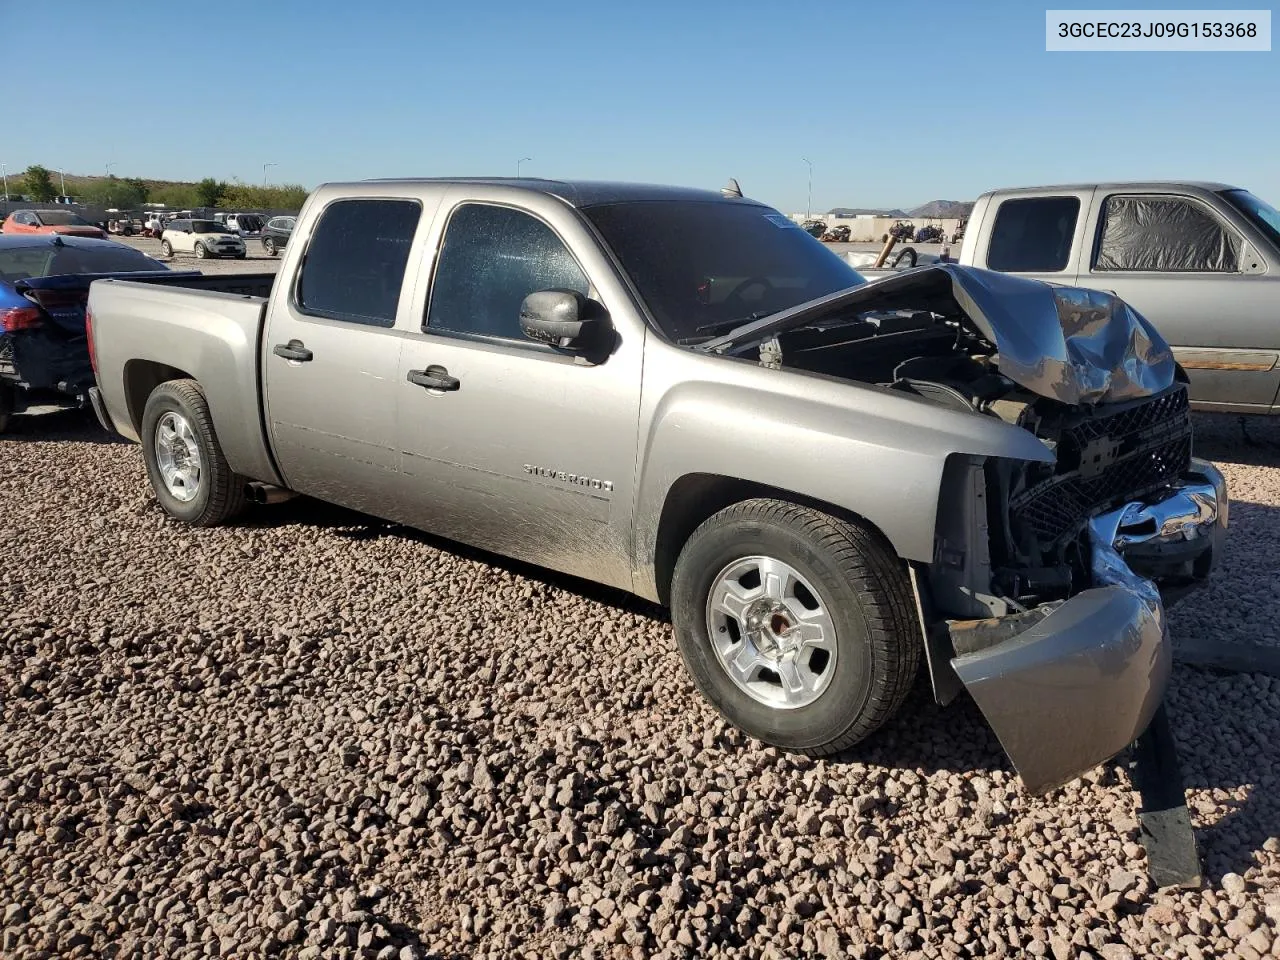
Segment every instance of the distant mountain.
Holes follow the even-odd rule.
[[[941,200],[934,200],[912,209],[907,214],[912,217],[939,218],[961,218],[970,216],[974,203],[968,202]]]
[[[973,202],[966,202],[942,200],[935,200],[905,211],[899,208],[888,209],[882,208],[854,208],[836,207],[828,211],[829,215],[840,217],[852,217],[860,215],[867,215],[890,218],[960,218],[969,216],[973,206]]]

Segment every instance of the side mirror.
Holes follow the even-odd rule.
[[[520,327],[525,336],[532,340],[568,350],[585,351],[603,346],[612,326],[602,305],[573,290],[561,289],[549,289],[532,293],[525,297],[520,308]]]

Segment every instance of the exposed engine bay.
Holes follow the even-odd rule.
[[[952,409],[993,417],[1030,431],[1056,454],[1052,464],[953,456],[944,478],[930,588],[937,613],[946,618],[1006,617],[1077,593],[1093,584],[1089,520],[1112,509],[1170,491],[1191,466],[1191,423],[1185,382],[1166,344],[1142,317],[1111,295],[970,269],[932,267],[905,273],[799,309],[763,337],[740,343],[740,357],[754,345],[762,365],[807,371],[899,390]],[[1190,578],[1196,571],[1169,558],[1162,573]]]

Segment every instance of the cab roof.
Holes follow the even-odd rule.
[[[403,185],[419,184],[435,186],[454,184],[498,186],[558,197],[573,207],[581,208],[611,203],[652,201],[676,201],[729,202],[762,206],[759,202],[744,198],[726,198],[718,191],[675,186],[605,181],[571,181],[536,178],[472,177],[442,177],[438,178],[380,178],[347,184],[324,184],[328,188],[359,187],[361,183],[392,183]]]

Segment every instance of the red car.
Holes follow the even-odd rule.
[[[0,232],[7,234],[56,234],[107,239],[107,235],[105,231],[72,212],[55,210],[18,210],[11,213],[0,228]]]

